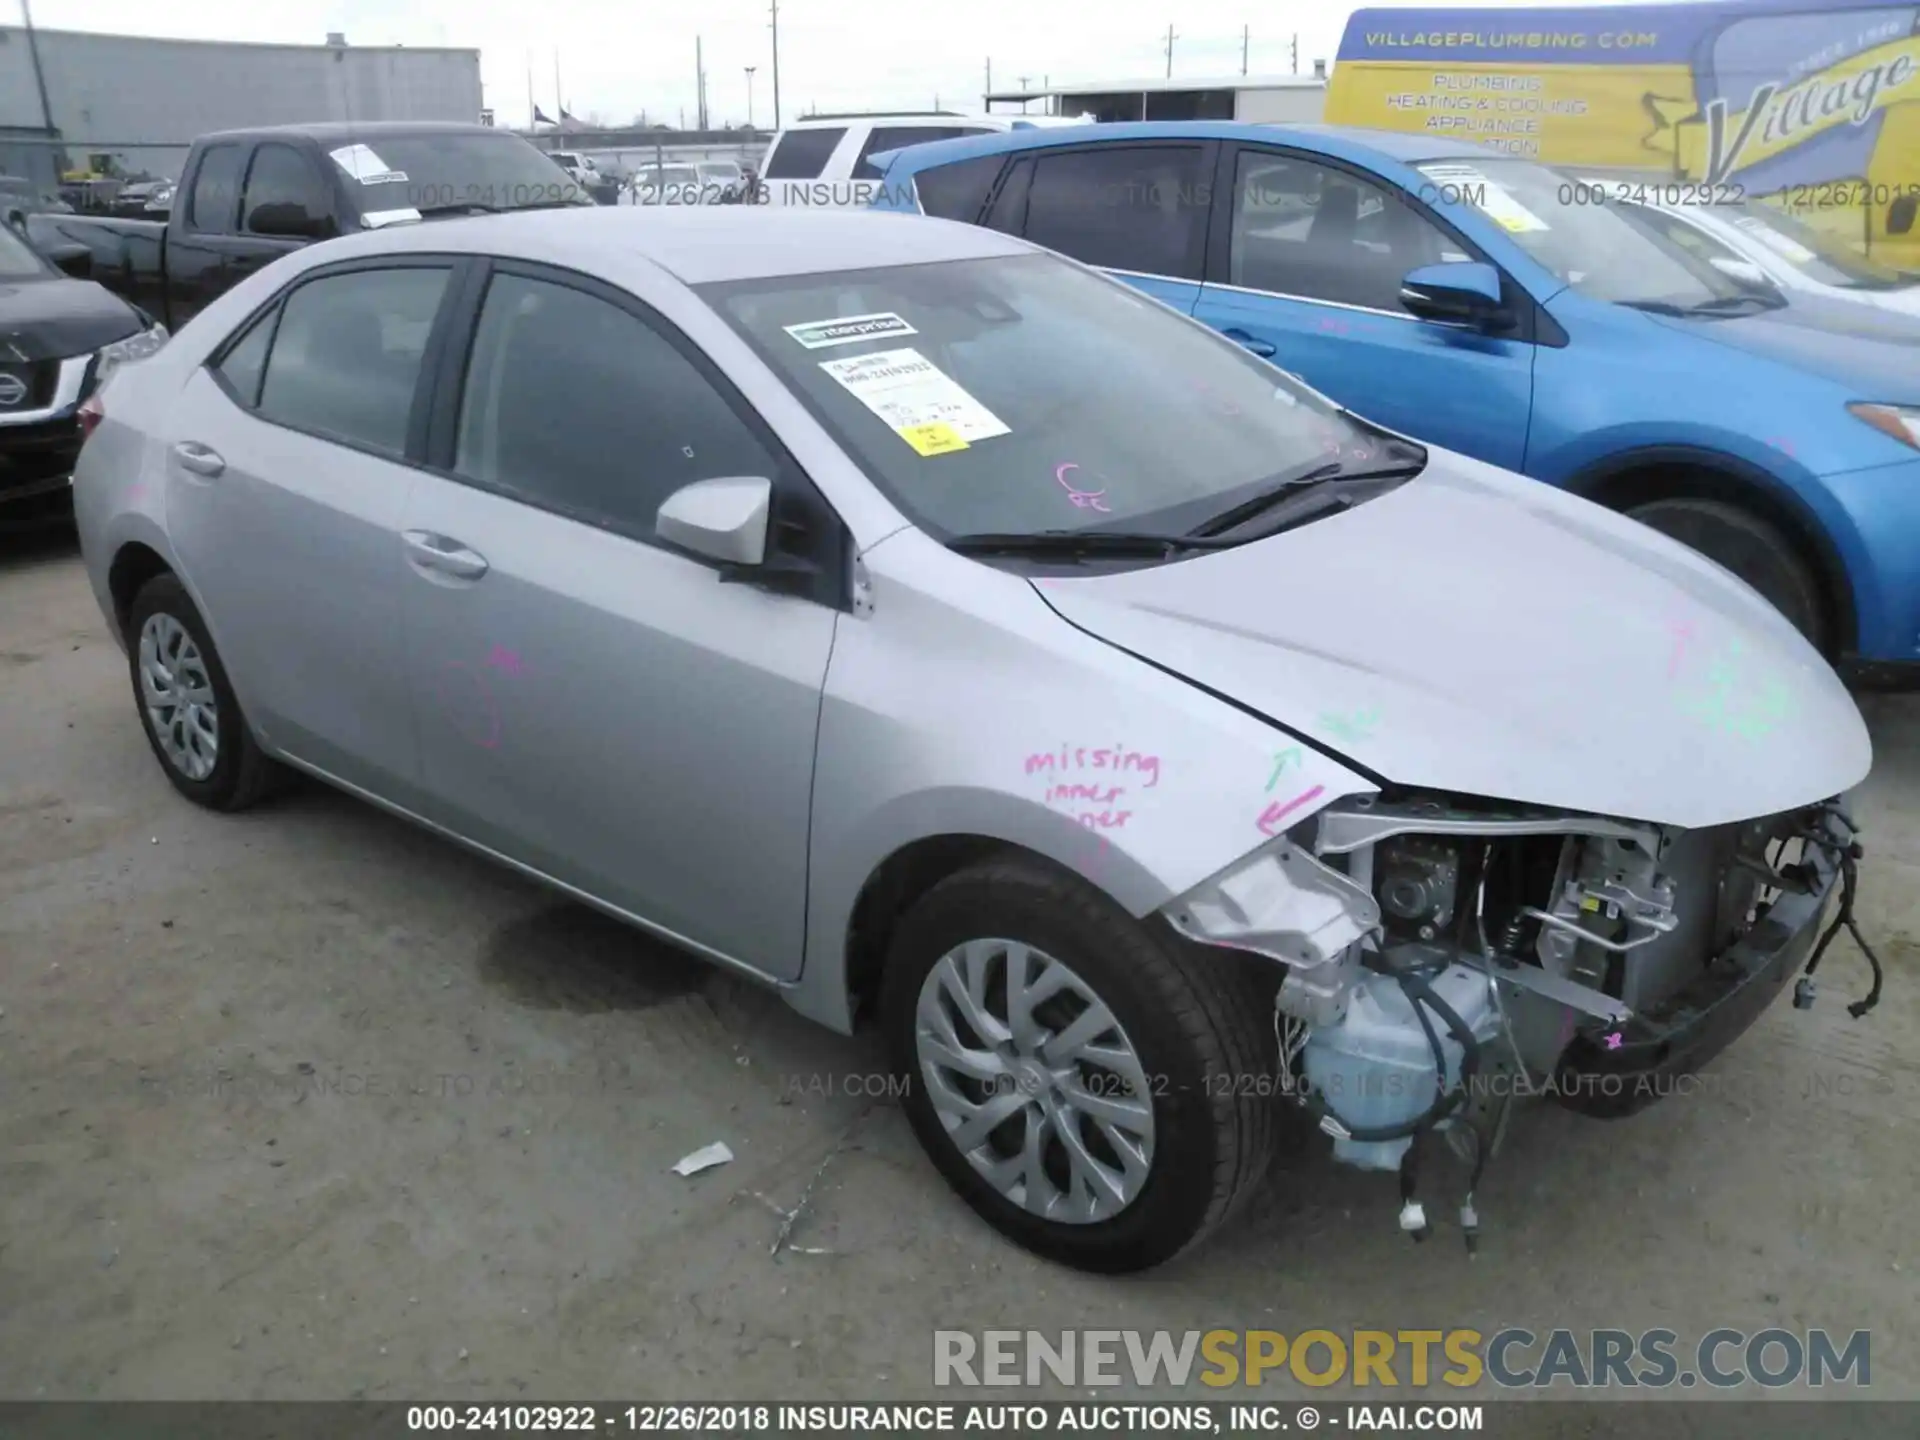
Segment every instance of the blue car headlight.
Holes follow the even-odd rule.
[[[123,365],[147,358],[162,348],[169,338],[166,326],[155,322],[146,329],[102,347],[97,353],[94,370],[94,388],[102,384],[111,372]]]
[[[1856,402],[1846,407],[1854,416],[1895,439],[1915,449],[1920,449],[1920,407],[1891,404]]]

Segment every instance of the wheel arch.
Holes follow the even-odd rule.
[[[1610,456],[1577,473],[1562,488],[1621,513],[1655,499],[1682,498],[1715,501],[1741,507],[1780,530],[1813,572],[1827,610],[1832,651],[1837,655],[1851,650],[1857,642],[1858,614],[1852,586],[1836,546],[1814,513],[1803,500],[1762,467],[1721,452],[1689,446],[1654,446]]]
[[[159,552],[141,541],[128,541],[115,552],[108,574],[108,586],[116,627],[121,637],[126,638],[128,622],[134,600],[142,588],[158,575],[173,573],[173,568]]]
[[[857,895],[846,934],[839,983],[849,1019],[855,1026],[873,1012],[891,938],[900,920],[922,896],[947,877],[990,857],[1015,854],[1052,864],[1030,848],[1005,840],[974,833],[954,833],[922,837],[896,848],[872,870]]]

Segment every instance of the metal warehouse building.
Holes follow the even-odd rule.
[[[108,155],[121,167],[176,179],[188,145],[200,133],[235,127],[320,121],[433,120],[476,122],[483,117],[478,49],[349,46],[339,35],[324,45],[301,46],[195,41],[34,29],[0,25],[0,173],[24,174],[50,187],[59,168],[86,167],[91,156]]]

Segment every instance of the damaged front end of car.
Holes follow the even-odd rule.
[[[1800,966],[1796,1005],[1812,1003],[1812,968],[1850,913],[1860,849],[1853,824],[1837,800],[1758,820],[1693,829],[1415,794],[1351,798],[1331,805],[1164,908],[1165,919],[1189,942],[1261,954],[1285,966],[1274,1009],[1279,1089],[1315,1114],[1342,1162],[1400,1173],[1402,1228],[1422,1239],[1430,1230],[1417,1191],[1421,1139],[1442,1132],[1473,1171],[1460,1221],[1471,1248],[1477,1227],[1472,1190],[1499,1141],[1514,1096],[1544,1093],[1589,1116],[1627,1116],[1666,1094],[1747,1028]],[[1872,994],[1851,1008],[1857,1017],[1879,999],[1879,965],[1862,944],[1875,971]],[[1824,935],[1820,923],[1837,893],[1841,910]]]

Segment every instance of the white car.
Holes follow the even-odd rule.
[[[706,181],[697,166],[689,163],[645,166],[634,171],[628,186],[619,195],[617,203],[625,205],[696,205],[715,201],[721,192],[720,183]]]
[[[1092,123],[1085,118],[1017,115],[963,115],[951,112],[812,116],[781,128],[765,157],[755,198],[759,204],[861,209],[871,203],[882,182],[880,170],[870,162],[873,156],[917,144],[1044,126]]]
[[[579,152],[552,151],[548,157],[582,187],[590,187],[603,183],[605,179],[592,158]]]
[[[1596,180],[1588,182],[1608,198],[1633,207],[1663,235],[1737,278],[1770,282],[1789,294],[1866,304],[1882,310],[1920,318],[1920,278],[1873,260],[1771,204],[1753,199],[1710,205],[1682,203],[1689,186],[1658,186]]]

